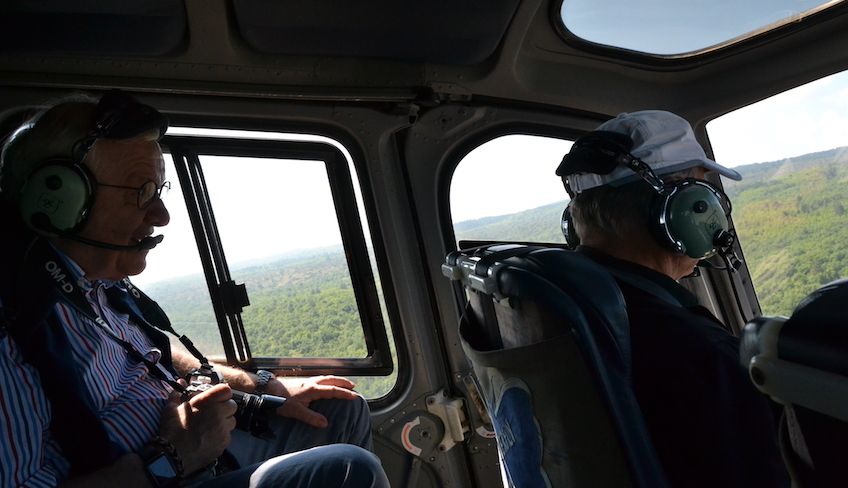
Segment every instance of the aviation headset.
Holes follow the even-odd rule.
[[[77,233],[85,223],[93,203],[96,192],[96,180],[83,162],[96,140],[101,138],[114,139],[125,139],[137,136],[149,130],[158,129],[160,139],[167,129],[167,119],[152,107],[140,103],[130,96],[116,89],[102,96],[95,109],[94,126],[90,132],[74,144],[69,156],[51,157],[28,166],[17,179],[17,188],[3,188],[4,192],[11,192],[11,200],[17,207],[25,223],[39,234],[55,237],[73,235]],[[37,120],[22,127],[11,136],[3,151],[3,171],[7,172],[9,154],[14,154],[11,148],[25,138],[37,124]]]
[[[720,189],[705,181],[690,178],[671,183],[664,183],[645,162],[630,154],[634,143],[628,135],[609,131],[594,131],[576,141],[558,169],[557,174],[562,177],[569,195],[575,196],[568,183],[568,175],[580,173],[608,174],[621,165],[625,165],[655,190],[649,209],[649,225],[652,232],[661,243],[680,253],[700,260],[719,252],[726,252],[736,239],[729,227],[730,201]],[[574,229],[570,202],[562,214],[561,227],[568,247],[573,248],[579,244],[579,237]]]

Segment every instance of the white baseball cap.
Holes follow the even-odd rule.
[[[632,139],[633,145],[630,154],[646,163],[658,176],[700,166],[734,180],[741,180],[742,176],[736,171],[721,165],[706,157],[704,150],[695,138],[693,131],[688,121],[670,112],[655,110],[648,110],[629,113],[623,113],[599,126],[596,131],[614,132],[626,135]],[[626,166],[618,166],[607,174],[599,174],[580,172],[569,173],[569,163],[565,161],[557,174],[567,178],[570,188],[576,194],[589,189],[604,185],[620,186],[627,183],[638,180],[639,176]]]

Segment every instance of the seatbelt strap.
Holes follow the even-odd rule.
[[[651,294],[673,306],[680,307],[685,307],[682,303],[668,291],[659,285],[650,280],[636,274],[611,266],[605,268],[617,279],[621,281]]]
[[[184,387],[174,380],[176,374],[170,364],[170,347],[166,339],[160,332],[151,337],[152,326],[137,312],[137,308],[129,307],[127,301],[123,302],[134,319],[139,320],[138,325],[151,341],[159,347],[163,353],[162,357],[168,362],[164,365],[150,361],[131,344],[117,335],[111,326],[95,312],[83,293],[79,283],[71,283],[70,278],[71,274],[64,265],[64,261],[46,240],[42,238],[36,238],[25,260],[28,273],[24,274],[25,279],[31,273],[40,273],[42,279],[48,280],[59,296],[61,301],[67,303],[100,327],[107,336],[122,347],[130,358],[145,365],[149,374],[178,391],[183,391]]]
[[[107,291],[111,304],[118,308],[126,307],[128,313],[137,319],[137,323],[147,328],[147,331],[161,337],[170,347],[166,337],[157,331],[163,331],[169,333],[178,339],[185,348],[202,364],[209,364],[208,359],[198,350],[187,336],[178,334],[173,328],[167,315],[157,303],[134,285],[127,277],[122,280],[126,290],[116,287],[109,288],[114,290],[111,294]]]
[[[52,405],[51,433],[71,466],[72,475],[84,474],[111,464],[119,454],[119,448],[112,443],[95,412],[73,359],[69,340],[62,325],[51,313],[57,302],[67,303],[99,326],[110,339],[121,345],[131,359],[147,365],[148,374],[181,392],[186,389],[173,379],[177,376],[171,363],[170,347],[167,337],[159,330],[164,330],[178,337],[192,354],[204,364],[209,363],[185,336],[179,337],[173,329],[166,315],[157,304],[125,279],[126,291],[114,285],[105,291],[110,304],[118,311],[128,314],[147,336],[162,352],[162,361],[154,364],[113,331],[109,324],[96,314],[78,284],[72,281],[63,260],[47,241],[37,236],[27,246],[24,256],[11,279],[13,302],[3,299],[3,326],[20,350],[24,360],[38,371],[43,390]]]
[[[44,275],[26,269],[27,261],[25,257],[21,266],[16,267],[17,271],[7,277],[14,286],[5,297],[3,305],[7,332],[18,348],[24,361],[38,371],[41,386],[51,405],[51,435],[61,448],[63,454],[70,464],[71,475],[81,475],[111,464],[118,456],[117,447],[113,445],[96,414],[81,376],[77,373],[71,352],[71,346],[62,325],[52,313],[54,306],[61,299],[50,282],[45,282]]]

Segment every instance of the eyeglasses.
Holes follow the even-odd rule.
[[[137,205],[139,209],[144,209],[150,206],[155,200],[159,199],[170,190],[171,186],[170,182],[166,181],[158,187],[155,182],[151,180],[149,180],[139,187],[135,187],[116,185],[105,184],[97,182],[98,187],[118,188],[117,189],[131,190],[137,192]]]

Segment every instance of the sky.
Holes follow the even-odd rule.
[[[802,15],[822,5],[839,3],[835,0],[645,0],[640,1],[624,0],[569,0],[562,3],[561,14],[566,28],[579,37],[602,44],[656,54],[678,54],[700,50],[758,30],[770,25],[800,19]]]
[[[323,163],[314,161],[291,161],[205,157],[202,162],[227,259],[232,264],[311,248],[338,245],[340,237]],[[848,76],[847,72],[816,81],[722,116],[707,124],[707,132],[717,161],[729,167],[775,160],[848,145]],[[566,196],[561,181],[553,172],[572,143],[566,141],[536,136],[510,135],[487,142],[469,153],[459,164],[451,182],[450,202],[453,222],[512,213],[564,200]],[[148,270],[132,280],[141,286],[163,279],[202,272],[178,182],[171,165],[167,176],[173,186],[165,202],[171,213],[171,223],[159,232],[165,234],[165,242],[148,254]],[[203,130],[202,135],[322,141],[340,147],[349,159],[349,154],[335,141],[303,135]],[[190,133],[198,130],[176,128],[170,133]],[[359,187],[353,166],[349,164],[357,191]],[[364,215],[359,194],[360,216]]]
[[[201,156],[200,160],[226,258],[229,264],[248,262],[288,253],[341,244],[341,239],[324,163],[316,161]],[[173,186],[164,201],[171,217],[168,225],[153,233],[165,235],[163,243],[148,253],[147,270],[131,280],[142,287],[160,280],[203,272],[181,189],[170,156],[166,156],[166,177]],[[171,128],[169,134],[194,135],[283,140],[306,140],[324,142],[340,148],[350,163],[350,154],[338,143],[325,137],[241,131],[177,128]],[[354,168],[350,164],[360,215],[364,215],[361,193]],[[365,222],[365,236],[370,233]]]

